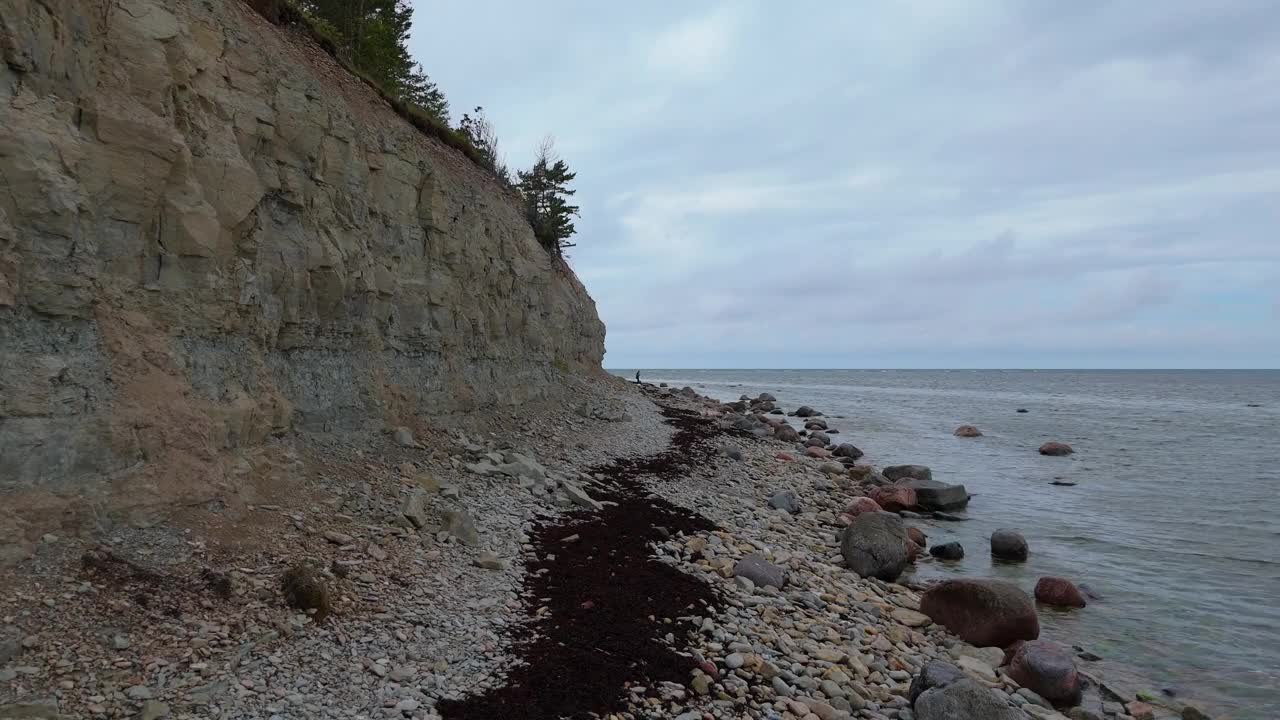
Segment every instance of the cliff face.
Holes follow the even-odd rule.
[[[291,429],[381,428],[435,416],[521,403],[561,391],[566,373],[600,368],[604,330],[589,296],[569,270],[557,267],[537,244],[510,195],[465,157],[416,131],[298,30],[274,27],[237,0],[0,0],[0,472],[0,495],[10,507],[62,508],[67,501],[135,503],[205,498],[224,481],[236,451]]]

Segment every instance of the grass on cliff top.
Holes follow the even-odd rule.
[[[425,135],[436,138],[448,146],[460,151],[478,167],[494,177],[502,184],[502,180],[489,165],[485,157],[468,139],[465,135],[426,111],[399,98],[354,65],[339,50],[340,44],[327,29],[315,22],[290,0],[244,0],[256,11],[274,25],[295,25],[300,27],[343,68],[361,80],[389,104],[396,113]]]

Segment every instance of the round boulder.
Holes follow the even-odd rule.
[[[868,495],[874,500],[886,511],[895,513],[913,508],[917,505],[916,493],[912,488],[898,485],[892,485],[872,488]]]
[[[1080,703],[1081,696],[1081,685],[1072,654],[1057,643],[1044,640],[1036,640],[1022,643],[1013,654],[1006,669],[1010,678],[1058,706],[1072,706]]]
[[[944,560],[961,560],[964,556],[964,550],[960,542],[949,542],[930,547],[929,551],[932,556]]]
[[[942,687],[967,678],[966,674],[953,664],[939,660],[933,660],[926,663],[912,681],[909,690],[909,698],[912,703],[925,691],[936,687]]]
[[[873,577],[889,582],[896,580],[908,563],[908,542],[902,520],[895,515],[881,512],[867,512],[858,515],[850,526],[843,531],[840,541],[841,553],[848,567],[862,577]]]
[[[1034,590],[1035,599],[1039,602],[1054,606],[1084,608],[1087,604],[1086,599],[1076,585],[1066,578],[1048,576],[1039,578]]]
[[[958,437],[967,438],[980,437],[984,434],[975,426],[966,424],[956,428],[953,434]]]
[[[917,527],[908,527],[906,531],[908,539],[917,544],[921,548],[925,548],[927,545],[927,535]]]
[[[820,418],[809,418],[804,424],[804,428],[807,430],[826,430],[828,427],[827,420]]]
[[[784,442],[799,442],[799,435],[797,430],[789,424],[781,424],[774,427],[774,437]]]
[[[990,540],[992,557],[1002,560],[1011,561],[1026,561],[1028,554],[1028,544],[1022,534],[1015,529],[999,529],[992,533]]]
[[[808,457],[822,459],[828,459],[831,455],[829,451],[822,447],[813,446],[809,446],[805,448],[804,454]]]
[[[794,415],[798,417],[812,417],[821,415],[823,414],[809,406],[802,406],[795,411]]]
[[[913,704],[914,717],[919,720],[1025,720],[1026,714],[1010,706],[1003,696],[970,678],[965,678],[922,692]]]
[[[856,517],[864,513],[873,513],[882,512],[882,508],[873,500],[867,497],[855,497],[846,508],[843,512],[851,517]]]
[[[807,443],[807,444],[825,447],[831,443],[830,438],[826,433],[819,431],[814,431],[811,435]]]
[[[845,457],[855,459],[862,457],[864,453],[860,449],[849,443],[840,443],[832,454],[838,457]]]
[[[1039,449],[1040,454],[1048,456],[1063,456],[1072,454],[1074,451],[1072,447],[1064,443],[1052,441],[1041,445]]]
[[[819,467],[819,471],[829,475],[839,475],[845,473],[845,466],[838,462],[829,462],[831,461],[822,463]]]
[[[1004,647],[1018,640],[1033,640],[1039,637],[1039,621],[1032,598],[1015,585],[1001,580],[960,578],[942,581],[925,592],[920,601],[920,609],[936,623],[942,625],[970,644],[981,647]]]

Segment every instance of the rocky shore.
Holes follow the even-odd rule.
[[[1208,718],[1174,700],[1119,691],[1093,670],[1089,653],[1040,638],[1035,601],[1017,588],[993,581],[957,580],[926,587],[898,582],[909,563],[988,550],[930,547],[931,523],[954,521],[969,493],[915,464],[877,468],[857,462],[862,452],[813,408],[799,408],[789,419],[768,395],[726,404],[684,390],[585,380],[575,403],[475,421],[466,428],[397,428],[381,434],[293,435],[245,461],[273,481],[241,497],[46,536],[31,558],[0,572],[0,717],[162,718],[752,718],[948,720],[967,718]],[[1088,602],[1066,578],[1046,578],[1036,599],[1067,605]],[[282,587],[284,577],[304,570],[316,585],[309,594]],[[990,550],[1017,562],[1019,537],[1000,536]]]

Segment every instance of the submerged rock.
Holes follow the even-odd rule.
[[[1046,576],[1038,580],[1034,590],[1035,600],[1046,604],[1062,607],[1074,607],[1081,608],[1086,607],[1087,603],[1084,596],[1074,583],[1064,577]]]
[[[1039,449],[1040,454],[1048,456],[1063,456],[1071,454],[1074,452],[1072,447],[1064,443],[1052,441],[1041,445]]]
[[[937,558],[945,560],[961,560],[964,556],[964,550],[960,542],[949,542],[930,547],[929,551],[931,555]]]
[[[1029,550],[1027,542],[1022,534],[1016,530],[1004,528],[993,532],[990,538],[991,553],[994,558],[1010,561],[1026,561]]]
[[[920,601],[920,609],[935,622],[944,626],[970,644],[982,647],[1005,647],[1019,640],[1033,640],[1039,637],[1039,623],[1035,607],[1030,597],[1017,586],[1000,580],[963,578],[947,580],[937,584],[925,592]]]
[[[897,481],[908,478],[927,480],[932,480],[931,468],[921,465],[896,465],[886,467],[882,470],[882,474],[892,481]]]
[[[975,426],[966,424],[958,427],[956,429],[953,433],[955,436],[965,438],[980,437],[984,434]]]
[[[802,406],[795,411],[794,415],[798,417],[810,417],[823,415],[822,413],[809,406]]]
[[[873,577],[889,582],[896,580],[908,563],[908,541],[902,520],[895,515],[881,512],[869,512],[858,515],[850,526],[843,531],[840,543],[841,553],[848,567],[862,577]]]

